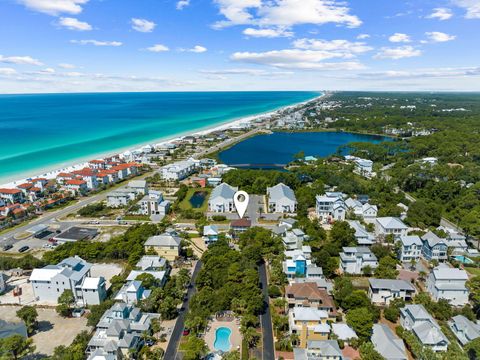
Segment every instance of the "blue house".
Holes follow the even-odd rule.
[[[307,261],[304,255],[302,254],[298,254],[300,255],[297,255],[291,259],[287,259],[284,263],[284,272],[287,276],[289,278],[301,277],[305,277],[307,272]]]
[[[447,260],[447,252],[448,246],[445,240],[440,238],[433,232],[429,231],[424,235],[421,238],[423,244],[422,249],[422,254],[425,259],[429,261],[433,260],[437,260],[441,262]]]

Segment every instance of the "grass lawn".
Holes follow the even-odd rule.
[[[368,289],[369,287],[369,278],[367,277],[352,277],[350,278],[352,282],[354,287],[358,289]]]
[[[480,268],[468,267],[465,266],[464,269],[469,273],[476,276],[480,275]]]
[[[185,197],[179,205],[180,209],[185,210],[190,210],[190,209],[195,211],[206,212],[208,207],[208,198],[212,190],[211,188],[190,188],[187,193]],[[197,192],[204,192],[208,194],[205,196],[205,200],[200,208],[193,208],[191,203],[190,202],[191,197]]]

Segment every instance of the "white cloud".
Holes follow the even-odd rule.
[[[169,48],[167,46],[160,44],[156,44],[152,46],[147,48],[146,50],[152,52],[156,52],[156,53],[169,51]]]
[[[84,45],[104,46],[108,46],[117,47],[123,45],[123,43],[118,41],[108,41],[88,40],[71,40],[70,42],[75,44]]]
[[[395,43],[399,43],[401,42],[406,43],[411,42],[410,36],[406,34],[402,33],[395,33],[389,37],[389,41]]]
[[[5,68],[0,68],[0,75],[14,75],[18,72],[15,69],[11,68],[7,68],[3,67]]]
[[[145,32],[143,33],[151,32],[153,31],[156,26],[157,25],[153,22],[145,19],[133,18],[131,19],[132,27],[133,29],[139,32]]]
[[[187,49],[188,52],[199,53],[203,53],[207,51],[207,48],[200,45],[195,45],[193,48],[189,49]]]
[[[280,76],[291,75],[295,72],[287,71],[277,71],[273,72],[259,69],[237,68],[232,69],[210,70],[201,70],[200,72],[204,74],[215,75],[238,75],[261,76]]]
[[[447,34],[442,32],[426,32],[425,34],[430,42],[445,42],[454,40],[456,37],[457,36]]]
[[[26,65],[31,65],[42,66],[43,64],[42,62],[29,56],[6,56],[0,55],[0,62],[5,63],[15,64]]]
[[[263,37],[268,38],[287,37],[291,37],[295,34],[294,33],[281,28],[262,28],[258,29],[252,28],[246,28],[243,32],[243,34],[252,37]]]
[[[442,21],[450,19],[453,15],[451,9],[447,8],[434,8],[432,13],[431,14],[427,16],[427,18],[436,19]]]
[[[176,4],[176,9],[179,10],[183,10],[184,8],[189,6],[190,4],[190,0],[179,0]]]
[[[480,2],[477,0],[453,0],[453,4],[466,10],[465,18],[470,19],[480,19]]]
[[[353,57],[357,54],[364,53],[374,49],[363,42],[351,42],[347,40],[332,40],[312,39],[308,39],[304,38],[293,41],[293,46],[300,49],[309,50],[332,52],[337,56],[334,57],[342,57],[349,58]]]
[[[66,63],[61,63],[59,64],[58,65],[58,66],[64,69],[72,69],[76,68],[76,66],[72,64]]]
[[[403,46],[401,47],[391,48],[385,47],[381,48],[379,53],[377,53],[373,58],[380,59],[399,59],[403,58],[416,57],[422,54],[421,50],[417,49],[412,46]]]
[[[374,79],[379,78],[449,78],[453,77],[474,76],[480,76],[480,67],[462,67],[458,68],[436,68],[409,70],[395,70],[372,72],[366,72],[358,74],[359,77],[366,77]]]
[[[226,19],[215,23],[214,27],[219,28],[235,25],[250,25],[280,27],[291,27],[295,25],[308,24],[313,24],[320,25],[328,23],[333,23],[345,25],[349,27],[357,27],[362,24],[361,20],[356,16],[350,14],[350,9],[342,2],[335,0],[274,0],[270,1],[262,0],[214,0],[219,7],[221,13]]]
[[[369,34],[359,34],[357,37],[357,39],[362,40],[367,39],[371,37]]]
[[[90,0],[16,0],[21,4],[32,10],[47,14],[56,16],[62,13],[74,14],[78,14],[82,12],[82,5],[86,4]]]
[[[267,65],[279,68],[311,70],[353,70],[362,69],[363,65],[355,61],[349,62],[326,63],[322,60],[337,58],[346,58],[345,54],[339,52],[306,50],[294,49],[288,49],[284,50],[276,50],[264,52],[237,52],[231,55],[231,59],[235,61],[249,63]]]
[[[88,31],[92,30],[92,26],[86,22],[79,21],[78,19],[69,17],[61,17],[58,22],[59,25],[71,30],[84,31]]]

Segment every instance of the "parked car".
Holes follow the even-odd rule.
[[[3,246],[3,251],[7,251],[11,249],[12,247],[13,249],[13,245],[9,244]]]
[[[185,328],[183,331],[183,336],[188,336],[190,334],[190,330]]]
[[[29,251],[29,246],[23,246],[17,250],[21,253],[26,252],[28,249]]]
[[[154,345],[156,343],[154,339],[149,338],[145,340],[145,344],[150,347]]]

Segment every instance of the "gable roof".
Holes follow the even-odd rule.
[[[403,246],[409,246],[416,245],[421,246],[422,244],[421,238],[417,235],[410,235],[406,236],[402,236],[400,237],[400,241],[401,241]]]
[[[437,267],[432,270],[434,276],[436,280],[468,280],[468,275],[466,271],[461,269],[454,268],[438,267]]]
[[[444,239],[442,239],[434,233],[431,231],[429,231],[421,237],[422,240],[427,242],[429,246],[430,247],[434,247],[435,245],[442,244],[446,245],[446,243]]]
[[[179,237],[164,233],[164,234],[153,236],[148,238],[144,245],[147,246],[152,246],[169,247],[171,246],[178,247],[180,246],[181,238]]]
[[[408,228],[399,218],[395,217],[380,217],[376,219],[377,221],[383,228],[388,229],[408,229]]]
[[[218,198],[221,199],[229,200],[233,201],[234,194],[238,191],[238,187],[233,187],[226,183],[221,183],[221,184],[217,186],[212,190],[209,201],[211,201]]]
[[[283,198],[286,198],[292,201],[296,202],[296,198],[294,193],[292,189],[284,184],[280,183],[272,187],[268,187],[267,189],[267,193],[269,197],[269,200],[272,201],[279,200]]]
[[[406,352],[405,346],[402,340],[396,337],[392,331],[387,325],[383,324],[373,324],[373,332],[371,340],[374,345],[376,351],[380,353],[386,360],[404,360],[408,359]]]

